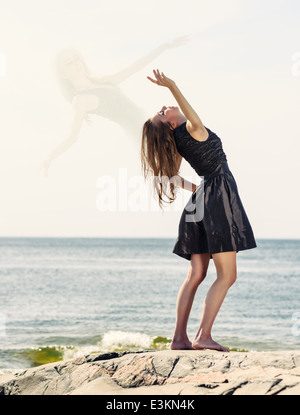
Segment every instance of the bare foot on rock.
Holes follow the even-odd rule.
[[[192,344],[189,340],[179,341],[172,340],[171,344],[170,345],[170,349],[173,350],[193,350],[193,348]]]
[[[192,343],[192,347],[197,350],[209,349],[227,352],[229,352],[229,350],[225,347],[221,345],[216,342],[211,338],[207,338],[205,339],[201,339],[197,340],[195,339]]]

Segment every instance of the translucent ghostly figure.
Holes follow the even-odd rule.
[[[100,77],[92,76],[83,58],[77,50],[72,48],[63,49],[58,54],[54,63],[57,81],[64,96],[70,103],[72,107],[72,121],[69,134],[48,156],[44,162],[42,168],[46,175],[50,166],[52,161],[66,151],[78,140],[80,131],[84,121],[89,121],[89,114],[96,114],[117,123],[129,135],[135,138],[138,145],[140,139],[142,126],[146,117],[142,109],[135,104],[122,90],[119,85],[121,83],[145,66],[167,49],[178,47],[187,41],[187,37],[180,37],[171,42],[162,45],[124,69],[114,74]]]

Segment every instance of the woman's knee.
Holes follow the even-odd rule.
[[[186,279],[187,281],[187,283],[195,287],[198,287],[205,278],[207,274],[207,269],[201,268],[194,269],[191,266]]]
[[[205,278],[207,274],[208,266],[209,266],[210,254],[192,254],[191,257],[191,261],[189,271],[187,277],[187,282],[197,287]]]
[[[237,278],[236,254],[236,251],[231,251],[233,252],[228,252],[213,254],[213,258],[215,263],[217,274],[217,280],[225,285],[229,288],[234,284]]]
[[[237,274],[236,271],[232,271],[230,272],[224,272],[220,275],[217,276],[217,279],[223,284],[229,288],[235,283],[237,278]]]
[[[237,274],[235,271],[234,274],[233,272],[229,278],[229,285],[230,287],[236,282],[237,278]]]

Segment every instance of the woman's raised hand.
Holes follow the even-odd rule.
[[[163,72],[159,73],[161,72],[157,69],[158,70],[153,70],[154,75],[156,79],[154,79],[149,76],[146,78],[157,85],[169,88],[175,85],[175,82],[171,79],[165,76]]]

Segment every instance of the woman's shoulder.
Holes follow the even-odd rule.
[[[189,133],[186,127],[186,120],[184,123],[177,127],[173,130],[174,136],[176,138],[186,137],[190,137],[193,138]],[[207,141],[210,136],[214,134],[208,127],[204,126],[207,131],[209,135],[208,138],[203,142]]]

